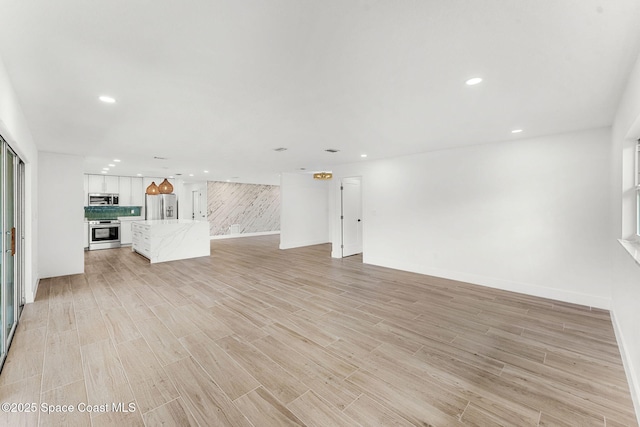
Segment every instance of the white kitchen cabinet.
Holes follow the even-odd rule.
[[[143,178],[132,177],[131,180],[131,206],[144,206],[144,196],[146,188],[143,185]]]
[[[121,245],[125,246],[127,245],[131,245],[132,243],[132,221],[126,220],[121,220],[121,234],[120,238],[121,240]]]
[[[84,205],[85,207],[89,205],[88,195],[90,191],[89,190],[89,179],[88,181],[89,176],[85,174],[83,177],[84,198]]]
[[[119,206],[132,206],[131,200],[132,192],[131,184],[132,178],[130,177],[125,177],[121,176],[119,179]]]
[[[98,175],[88,175],[88,193],[103,193],[105,192],[104,187],[104,176]]]
[[[105,186],[105,193],[119,193],[119,177],[117,176],[104,176]]]
[[[92,175],[88,175],[88,193],[119,193],[119,177],[117,176]]]

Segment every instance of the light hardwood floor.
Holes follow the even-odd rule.
[[[608,311],[595,309],[362,264],[361,258],[331,259],[329,245],[280,251],[277,236],[212,241],[212,257],[151,265],[127,248],[89,252],[85,256],[85,274],[41,280],[36,302],[26,306],[0,380],[0,402],[64,405],[121,403],[132,412],[62,412],[0,413],[0,425],[129,426],[143,425],[338,426],[424,425],[587,426],[637,425]]]

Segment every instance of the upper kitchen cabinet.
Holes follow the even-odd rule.
[[[119,177],[115,176],[93,175],[88,175],[88,193],[119,193]]]
[[[121,176],[119,179],[120,196],[119,201],[119,205],[124,206],[142,206],[144,201],[143,179],[135,177],[125,177]]]
[[[88,194],[97,193],[114,193],[119,194],[119,206],[144,206],[144,192],[146,187],[143,186],[143,178],[139,177],[112,176],[96,175],[90,175],[84,174],[85,201],[85,206],[88,206]]]
[[[89,192],[89,175],[84,174],[86,175],[83,176],[84,196],[84,206],[88,206],[89,204],[89,200],[88,196]]]
[[[120,176],[119,179],[119,206],[132,206],[131,199],[132,193],[131,184],[132,178],[128,177]]]
[[[145,189],[146,189],[143,185],[143,178],[131,178],[131,206],[144,206],[144,199]]]

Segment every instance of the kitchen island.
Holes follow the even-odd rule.
[[[209,223],[205,221],[185,220],[156,220],[136,221],[132,223],[132,250],[149,259],[151,263],[156,263],[197,257],[210,256]]]

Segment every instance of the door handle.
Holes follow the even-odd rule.
[[[16,244],[15,240],[16,228],[14,227],[12,227],[11,232],[11,255],[14,256],[15,256],[15,252]]]

